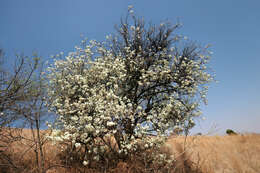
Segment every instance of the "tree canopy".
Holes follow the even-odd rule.
[[[121,24],[117,28],[117,35],[108,36],[106,42],[101,43],[93,40],[88,43],[84,41],[82,46],[76,47],[76,51],[71,53],[64,59],[56,59],[54,65],[49,68],[48,77],[50,83],[49,88],[49,98],[50,110],[57,112],[59,131],[55,130],[51,138],[57,141],[72,141],[76,148],[84,146],[86,153],[83,164],[88,164],[92,157],[96,161],[104,161],[104,155],[108,150],[120,158],[125,158],[131,154],[152,148],[159,147],[165,136],[169,135],[175,128],[189,129],[195,125],[193,119],[201,114],[199,107],[202,101],[206,102],[206,96],[208,85],[213,79],[208,69],[208,62],[210,58],[209,51],[177,34],[176,30],[181,26],[162,22],[159,26],[151,25],[146,25],[144,21],[130,12],[126,18],[121,20]],[[115,144],[108,142],[107,138],[115,138]]]

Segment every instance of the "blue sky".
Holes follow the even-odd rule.
[[[260,59],[259,55],[260,45],[260,1],[254,0],[247,1],[243,0],[220,0],[216,1],[200,0],[127,0],[54,0],[0,0],[0,47],[4,49],[7,56],[11,57],[17,52],[22,52],[27,55],[31,55],[35,51],[47,59],[50,55],[54,55],[62,51],[67,52],[73,51],[75,45],[79,44],[81,40],[81,34],[90,39],[104,40],[106,35],[111,33],[115,33],[114,25],[120,23],[120,18],[126,14],[128,5],[133,5],[135,14],[144,17],[145,21],[157,24],[166,20],[175,23],[178,19],[184,26],[178,31],[192,40],[196,41],[202,45],[213,44],[211,49],[214,53],[212,57],[211,66],[216,72],[216,79],[220,82],[217,84],[212,84],[208,92],[209,105],[201,107],[207,120],[201,122],[192,132],[210,132],[212,127],[214,132],[221,134],[228,128],[236,130],[240,132],[256,132],[260,133],[260,94],[258,90],[260,89]]]

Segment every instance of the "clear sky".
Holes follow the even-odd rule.
[[[11,57],[16,52],[22,52],[27,55],[31,55],[33,51],[37,51],[42,57],[48,58],[62,51],[67,52],[73,51],[75,45],[79,44],[81,40],[81,34],[90,39],[105,40],[105,36],[111,33],[115,33],[114,25],[120,23],[120,18],[126,14],[128,5],[133,5],[135,14],[144,17],[145,21],[158,24],[162,21],[168,20],[174,24],[177,20],[182,22],[184,26],[178,31],[192,40],[196,41],[202,45],[209,43],[213,45],[211,49],[214,53],[212,57],[211,66],[216,72],[216,78],[220,83],[211,85],[208,95],[209,105],[201,107],[207,120],[201,122],[192,132],[209,132],[212,128],[216,127],[214,131],[221,134],[228,128],[236,130],[240,132],[256,132],[260,133],[260,65],[260,0],[214,0],[116,0],[7,0],[0,0],[0,47],[4,49],[7,56]]]

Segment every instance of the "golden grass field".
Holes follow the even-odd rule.
[[[260,173],[260,134],[244,134],[242,135],[220,136],[189,136],[186,138],[182,136],[173,136],[169,138],[166,145],[170,153],[175,155],[177,161],[178,167],[183,167],[183,172],[189,172],[184,167],[192,164],[199,172],[206,173]],[[15,164],[24,168],[24,173],[31,172],[35,172],[37,168],[35,166],[35,155],[33,142],[29,140],[21,140],[12,144],[7,151]],[[51,144],[51,142],[46,141],[43,147],[45,156],[46,169],[48,167],[47,173],[77,172],[75,169],[62,167],[59,155],[60,150],[60,146]],[[127,167],[125,163],[119,163],[117,169],[114,169],[114,172],[132,172],[124,167]],[[24,129],[21,134],[28,139],[32,138],[31,130]],[[0,160],[0,173],[13,172],[6,168],[6,167]],[[43,135],[47,131],[42,131]],[[76,168],[79,165],[75,165]],[[173,169],[172,172],[176,172]]]
[[[182,159],[189,159],[200,167],[201,171],[207,173],[260,173],[260,134],[246,134],[244,135],[218,136],[202,136],[188,137],[186,147],[186,153],[182,155]],[[175,138],[169,139],[168,144],[172,147],[172,151],[177,155],[183,152],[184,138],[182,137]]]

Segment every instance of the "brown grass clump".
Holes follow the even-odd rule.
[[[246,134],[244,135],[220,136],[192,136],[186,137],[180,136],[170,137],[165,145],[160,152],[167,153],[167,157],[173,154],[175,159],[172,163],[166,164],[162,164],[159,162],[153,162],[151,158],[151,153],[159,151],[148,151],[145,153],[138,153],[132,156],[127,160],[120,160],[116,161],[112,159],[107,162],[108,165],[97,165],[93,164],[91,168],[85,167],[81,164],[80,152],[75,152],[71,150],[69,145],[52,145],[51,141],[46,141],[43,146],[44,153],[45,169],[45,173],[89,173],[93,172],[122,173],[126,172],[131,173],[166,172],[181,173],[203,173],[234,172],[241,173],[239,172],[260,173],[260,134]],[[11,143],[9,147],[0,154],[7,154],[17,168],[17,169],[8,167],[8,163],[6,161],[0,160],[0,173],[16,172],[27,173],[33,173],[38,171],[35,159],[36,158],[34,149],[33,142],[29,140],[31,137],[31,130],[22,129],[22,134],[26,139],[19,140]],[[42,136],[48,132],[46,131],[42,131]]]
[[[39,172],[38,167],[36,160],[36,154],[38,155],[38,159],[40,159],[39,154],[35,152],[36,144],[33,140],[32,133],[31,129],[12,129],[11,128],[12,132],[8,131],[11,129],[8,129],[0,135],[3,137],[5,132],[9,138],[18,138],[15,140],[4,144],[6,146],[1,148],[1,144],[2,138],[0,141],[0,151],[2,155],[0,157],[0,173],[4,172],[5,173],[13,172],[18,173],[30,173]],[[48,170],[52,168],[59,167],[64,166],[60,164],[60,160],[58,159],[59,147],[51,144],[51,142],[47,141],[45,138],[46,135],[50,134],[50,131],[42,130],[41,132],[41,136],[43,144],[44,159],[45,165],[45,169]],[[3,155],[9,156],[4,158]],[[12,135],[9,134],[12,133]]]

